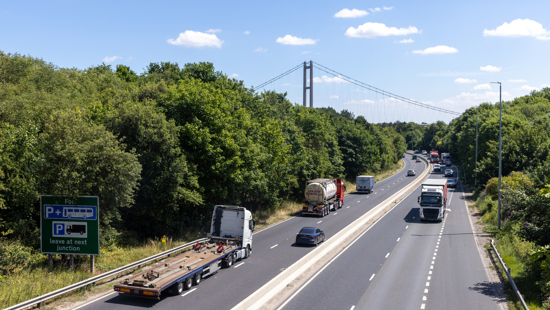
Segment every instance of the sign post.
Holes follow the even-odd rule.
[[[41,252],[45,254],[91,255],[99,255],[99,200],[97,196],[82,196],[75,199],[74,198],[59,196],[44,196],[40,197],[41,226]]]

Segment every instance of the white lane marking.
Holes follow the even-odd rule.
[[[426,282],[426,286],[430,286],[430,282]]]
[[[357,201],[358,204],[360,201]]]
[[[400,240],[400,238],[398,238],[396,242],[399,242]]]
[[[375,276],[375,274],[374,274],[370,277],[369,281],[373,281],[372,280]]]
[[[425,309],[425,304],[421,304],[420,310],[421,309]]]
[[[354,310],[355,306],[354,304],[350,309],[350,310]]]
[[[431,276],[428,276],[427,279],[429,282],[431,280]]]
[[[433,269],[434,266],[432,265],[431,264],[430,269]]]
[[[350,208],[350,206],[346,207],[349,208]]]
[[[386,253],[388,254],[384,257],[387,258],[390,254],[391,253]]]
[[[432,261],[431,264],[432,266],[434,263],[434,261]]]
[[[236,268],[237,268],[242,265],[246,263],[244,262],[243,262],[235,266],[233,267]]]
[[[277,244],[273,246],[270,248],[272,249],[278,246],[278,244]]]
[[[424,291],[425,295],[426,294],[428,293],[428,289],[426,288]]]
[[[388,187],[390,187],[389,184]]]
[[[407,225],[405,229],[408,229],[409,226]]]
[[[382,191],[384,190],[383,188]]]
[[[425,301],[427,300],[427,297],[425,296],[423,296],[422,300]]]
[[[89,302],[79,306],[75,308],[72,309],[74,310],[79,309],[95,302],[106,297],[114,294],[119,292],[111,292],[107,294],[106,294],[95,299]]]
[[[337,215],[339,213],[334,213],[334,215]]]
[[[181,295],[182,297],[187,295],[191,293],[197,289],[198,288],[193,288],[193,289]]]
[[[430,276],[432,273],[431,269],[429,272]]]
[[[316,223],[318,224],[322,222],[323,221],[319,221],[319,222]]]

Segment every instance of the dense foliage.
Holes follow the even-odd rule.
[[[311,109],[292,104],[284,94],[272,92],[257,93],[240,81],[229,78],[209,63],[187,64],[180,68],[178,64],[169,62],[151,63],[141,75],[126,66],[119,65],[114,69],[104,64],[83,70],[61,68],[37,58],[0,52],[0,233],[6,238],[37,248],[39,236],[39,195],[98,195],[101,207],[100,220],[103,242],[118,242],[124,234],[145,237],[176,235],[185,231],[202,229],[209,218],[214,204],[238,204],[253,210],[276,210],[285,199],[301,200],[305,180],[319,177],[344,177],[352,180],[359,174],[387,169],[399,160],[405,150],[405,139],[393,129],[370,124],[362,117],[355,118],[349,111],[336,112],[332,109]]]

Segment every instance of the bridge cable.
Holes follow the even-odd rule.
[[[263,88],[268,85],[288,75],[301,68],[303,68],[303,63],[300,63],[300,64],[277,76],[255,87],[253,86],[250,88],[255,89],[259,89]]]

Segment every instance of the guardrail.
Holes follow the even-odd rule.
[[[510,273],[511,269],[506,267],[506,265],[502,259],[494,243],[494,239],[491,239],[491,245],[497,256],[502,266],[505,271],[508,278],[512,285],[513,289],[521,303],[522,307],[526,310],[528,310],[528,308],[524,300],[515,283]]]
[[[5,309],[3,310],[21,310],[35,305],[39,306],[43,303],[49,300],[62,295],[83,287],[94,284],[97,282],[101,281],[133,268],[139,268],[143,265],[180,251],[184,250],[185,248],[193,246],[197,242],[207,241],[209,238],[202,238],[177,247],[146,258],[119,268],[106,272],[102,274],[65,287],[18,304]]]

